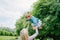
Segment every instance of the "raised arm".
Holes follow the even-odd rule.
[[[34,39],[38,34],[38,29],[36,27],[36,33],[29,37],[29,39]]]
[[[28,31],[30,24],[29,20],[26,28]]]

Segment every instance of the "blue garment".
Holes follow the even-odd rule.
[[[32,15],[29,21],[32,23],[33,23],[34,26],[38,26],[37,25],[39,19],[33,16]]]

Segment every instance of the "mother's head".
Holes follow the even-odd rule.
[[[24,30],[23,28],[20,32],[20,40],[28,40],[29,35],[28,34],[28,30],[24,28]]]

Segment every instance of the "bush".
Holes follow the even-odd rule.
[[[50,37],[54,39],[55,40],[60,40],[60,3],[54,0],[39,0],[35,3],[34,4],[32,12],[31,10],[32,15],[33,15],[38,18],[42,20],[43,24],[42,25],[43,29],[41,30],[39,30],[39,34],[37,38],[41,38],[42,40],[46,37]],[[20,31],[20,30],[28,25],[27,24],[27,23],[23,25],[22,23],[23,21],[21,20],[25,20],[24,17],[24,16],[16,22],[16,24],[17,30],[16,28],[18,35]],[[33,29],[32,28],[30,24],[29,34],[31,35],[35,32],[31,30]]]

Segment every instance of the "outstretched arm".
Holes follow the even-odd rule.
[[[38,34],[38,28],[36,28],[36,33],[29,37],[29,39],[34,39]]]
[[[28,20],[28,24],[26,28],[28,31],[30,24],[30,22]]]

